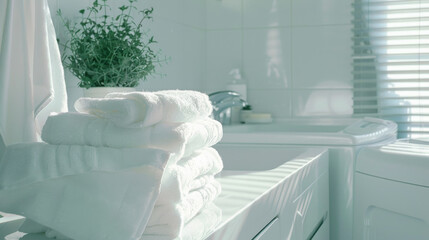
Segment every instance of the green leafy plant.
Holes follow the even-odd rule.
[[[91,6],[86,9],[79,10],[81,16],[79,23],[72,23],[72,21],[63,17],[61,10],[57,12],[71,38],[64,45],[63,63],[70,71],[74,75],[80,79],[79,86],[83,88],[98,87],[134,87],[138,85],[140,81],[155,73],[155,68],[165,61],[159,58],[160,51],[156,52],[151,48],[156,42],[153,36],[148,35],[148,31],[144,31],[143,23],[147,20],[152,19],[153,8],[144,9],[139,11],[133,4],[138,0],[128,0],[128,4],[119,7],[119,13],[115,16],[109,16],[113,9],[107,4],[107,0],[94,0]],[[135,11],[140,19],[136,21],[132,16]]]
[[[252,106],[247,104],[247,106],[246,104],[243,108],[242,106],[242,110],[247,110],[251,111],[252,110]]]

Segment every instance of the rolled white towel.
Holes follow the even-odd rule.
[[[209,182],[214,179],[214,175],[220,172],[224,166],[221,158],[216,150],[212,148],[206,148],[195,152],[195,153],[190,156],[183,159],[173,165],[169,165],[163,174],[160,193],[156,202],[156,205],[170,204],[179,202],[183,197],[193,190],[200,188]]]
[[[60,113],[49,116],[42,130],[42,139],[46,142],[52,144],[62,144],[79,145],[102,146],[118,148],[136,147],[161,149],[171,153],[176,153],[181,157],[184,155],[189,155],[197,149],[214,145],[223,137],[222,126],[219,122],[209,118],[198,119],[197,121],[182,123],[160,123],[150,127],[140,128],[125,128],[119,127],[107,120],[86,114],[74,113]]]
[[[221,185],[216,179],[202,188],[196,190],[191,192],[179,203],[156,206],[155,207],[149,220],[147,226],[141,239],[143,240],[150,239],[154,239],[153,236],[164,236],[168,239],[173,239],[179,236],[181,233],[185,224],[198,214],[207,204],[212,202],[221,192]]]
[[[212,106],[210,100],[206,94],[194,91],[172,90],[166,90],[168,91],[148,92],[116,93],[107,94],[105,98],[81,98],[76,101],[74,106],[77,111],[83,113],[87,113],[104,118],[109,119],[119,126],[126,127],[145,127],[153,125],[160,122],[189,122],[204,117],[208,117],[212,111]]]
[[[154,206],[158,195],[163,171],[169,156],[165,151],[151,149],[120,149],[98,148],[86,146],[55,146],[42,143],[30,143],[9,146],[3,158],[0,162],[0,209],[25,216],[32,220],[69,238],[83,240],[109,240],[126,239],[135,240],[140,238],[145,228]]]

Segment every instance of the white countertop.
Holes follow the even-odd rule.
[[[321,155],[326,154],[326,150],[314,148],[316,149],[310,149],[294,159],[285,163],[274,169],[261,171],[238,171],[224,170],[217,178],[220,182],[222,186],[222,193],[213,203],[222,210],[222,217],[209,229],[199,229],[199,231],[195,231],[195,226],[204,226],[205,224],[198,215],[187,224],[182,232],[184,236],[183,240],[188,239],[233,240],[253,238],[262,228],[282,211],[287,211],[287,203],[292,201],[317,178],[320,173],[319,168],[320,164],[328,164],[316,161]],[[22,233],[16,233],[7,237],[6,240],[16,240],[22,237]],[[34,240],[40,240],[49,239],[36,234]]]

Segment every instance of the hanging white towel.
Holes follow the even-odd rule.
[[[39,140],[40,129],[49,112],[43,112],[44,116],[37,117],[46,106],[51,105],[49,111],[63,112],[67,110],[66,92],[62,66],[54,29],[46,0],[39,1],[27,0],[7,0],[6,14],[4,21],[0,53],[0,131],[7,145],[23,142],[33,142]]]

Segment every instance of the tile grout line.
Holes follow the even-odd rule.
[[[293,81],[294,83],[293,72],[293,29],[291,26],[290,33],[290,57],[289,55],[290,63],[290,69],[291,83],[291,87],[289,93],[290,100],[289,107],[289,114],[290,118],[294,118],[293,114],[294,100],[293,94],[294,86]],[[293,0],[290,1],[289,16],[289,20],[292,27],[293,25],[292,9],[293,7]]]
[[[203,30],[204,44],[204,51],[203,58],[204,56],[203,62],[204,60],[203,67],[204,65],[203,74],[203,81],[201,85],[201,90],[206,93],[208,94],[207,91],[207,55],[208,57],[207,51],[208,53],[207,46],[208,46],[207,42],[207,0],[204,0],[204,26]]]
[[[241,25],[240,29],[241,33],[241,47],[240,45],[241,51],[241,66],[240,66],[243,76],[245,77],[244,82],[246,85],[246,93],[248,90],[249,85],[248,82],[248,76],[246,79],[247,73],[243,71],[245,67],[244,64],[244,55],[245,57],[244,50],[244,1],[246,0],[241,0]]]

